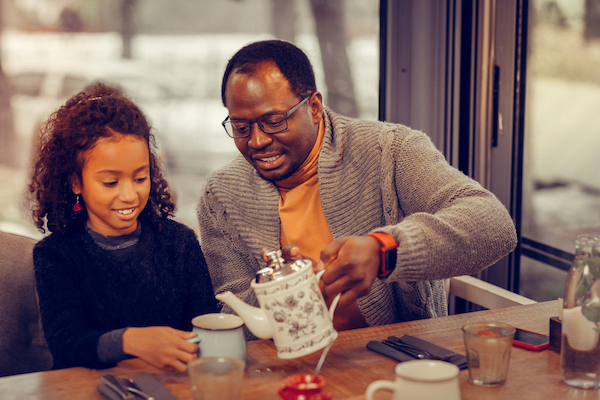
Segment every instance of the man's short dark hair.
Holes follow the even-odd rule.
[[[223,105],[226,106],[225,93],[227,81],[232,71],[236,68],[240,68],[236,73],[246,74],[251,73],[256,70],[256,65],[265,61],[270,61],[274,62],[280,71],[290,84],[291,90],[299,99],[303,99],[316,91],[316,86],[313,68],[308,58],[303,51],[294,45],[288,42],[280,40],[268,40],[251,43],[239,50],[229,61],[225,70],[222,82],[221,93]]]

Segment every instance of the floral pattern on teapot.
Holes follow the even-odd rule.
[[[320,300],[322,296],[316,284],[311,284],[306,292],[302,290],[297,293],[293,293],[286,296],[282,299],[272,299],[264,302],[264,310],[272,314],[272,319],[277,323],[276,330],[280,332],[285,331],[295,340],[300,339],[306,336],[315,334],[318,325],[315,321],[315,317],[325,318],[329,318],[328,313]]]
[[[328,329],[327,331],[323,332],[323,334],[311,340],[307,341],[296,347],[289,346],[287,347],[277,347],[278,355],[289,353],[293,354],[297,353],[303,350],[312,348],[316,346],[322,342],[327,339],[326,343],[329,343],[329,338],[333,337],[334,340],[337,336],[337,332],[333,329]]]

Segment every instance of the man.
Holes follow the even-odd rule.
[[[516,243],[514,224],[503,206],[494,195],[448,164],[426,135],[401,125],[352,119],[337,114],[323,105],[321,94],[317,91],[312,66],[304,53],[292,44],[283,41],[272,40],[252,43],[238,51],[228,63],[222,82],[222,101],[230,113],[223,125],[242,155],[209,177],[202,192],[198,211],[202,245],[216,293],[230,290],[247,303],[258,305],[250,284],[257,271],[265,266],[260,251],[292,245],[291,254],[318,260],[319,268],[324,268],[322,292],[329,303],[337,293],[342,293],[334,318],[334,326],[339,330],[447,315],[447,304],[442,279],[478,272],[512,251]],[[232,312],[226,305],[223,312]]]

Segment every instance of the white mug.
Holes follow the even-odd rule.
[[[198,343],[198,358],[215,357],[222,357],[238,359],[245,362],[247,358],[247,346],[243,330],[244,321],[241,318],[233,314],[217,313],[211,313],[198,316],[191,321],[194,326],[193,330],[197,336],[187,340],[193,343]]]
[[[441,399],[450,400],[461,400],[458,380],[459,368],[455,365],[447,362],[434,360],[414,360],[412,361],[402,362],[395,367],[395,373],[396,377],[395,381],[378,380],[372,383],[368,386],[366,393],[367,400],[372,400],[375,392],[381,389],[385,389],[393,392],[393,400],[437,400]]]

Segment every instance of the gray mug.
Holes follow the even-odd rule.
[[[247,346],[243,330],[244,322],[240,317],[232,314],[218,313],[199,315],[192,320],[193,330],[197,335],[187,341],[198,344],[198,358],[213,357],[224,357],[238,359],[245,362],[247,358]]]

